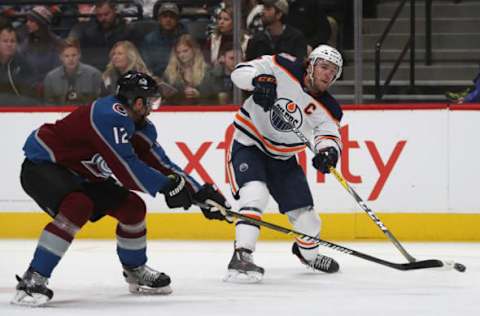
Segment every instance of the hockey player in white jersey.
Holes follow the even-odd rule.
[[[239,212],[245,215],[260,219],[271,195],[278,204],[280,213],[287,215],[294,230],[313,236],[319,236],[321,228],[320,218],[314,209],[313,200],[305,174],[297,162],[295,154],[304,150],[306,146],[299,139],[288,124],[271,109],[275,106],[279,108],[293,125],[305,135],[313,140],[318,153],[312,160],[313,166],[323,173],[328,173],[330,165],[335,167],[342,148],[339,131],[339,123],[342,117],[342,111],[337,101],[326,91],[341,75],[343,63],[341,55],[335,48],[325,45],[320,45],[311,52],[305,64],[286,54],[264,56],[258,59],[238,64],[231,77],[235,85],[241,89],[253,92],[235,115],[234,123],[235,129],[234,140],[228,154],[228,173],[232,191],[239,202]],[[260,231],[259,227],[240,219],[236,224],[236,235],[233,254],[225,281],[254,283],[261,281],[265,270],[253,262],[253,254]],[[333,273],[339,271],[339,264],[332,258],[319,254],[317,242],[302,238],[296,238],[291,249],[303,264],[318,271]]]

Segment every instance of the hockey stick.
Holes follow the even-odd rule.
[[[432,268],[439,268],[444,267],[448,269],[454,269],[460,272],[464,272],[466,268],[463,264],[452,262],[454,261],[443,261],[434,259],[405,263],[396,263],[384,260],[334,243],[315,237],[281,226],[268,222],[250,217],[234,211],[226,209],[214,201],[209,200],[204,203],[195,202],[196,205],[207,208],[214,207],[230,216],[243,220],[256,225],[265,227],[285,234],[314,240],[321,245],[343,253],[361,258],[365,260],[386,266],[395,269],[405,271]]]
[[[355,200],[357,203],[367,214],[373,221],[382,231],[394,245],[411,264],[417,260],[408,253],[400,243],[370,208],[366,204],[355,191],[347,182],[339,172],[332,166],[329,169],[330,171],[339,182]],[[290,122],[285,116],[282,111],[278,106],[274,105],[272,108],[275,113],[285,122],[302,142],[315,154],[318,153],[313,145],[302,132],[295,127]]]
[[[373,221],[382,231],[394,245],[402,254],[409,262],[414,262],[417,260],[408,253],[400,243],[376,215],[364,202],[351,186],[347,182],[339,172],[333,166],[329,168],[330,171],[338,181],[356,201],[358,205],[362,208]]]
[[[289,235],[297,236],[303,238],[308,238],[317,242],[321,245],[346,254],[361,258],[365,260],[386,266],[395,269],[404,271],[413,270],[444,267],[448,269],[454,269],[460,272],[464,272],[466,269],[464,265],[450,261],[444,261],[433,259],[404,263],[396,263],[384,260],[358,251],[315,237],[284,227],[247,216],[237,212],[229,210],[224,211],[229,215],[244,220],[256,225],[261,226]]]

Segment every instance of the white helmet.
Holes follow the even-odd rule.
[[[338,50],[328,45],[320,45],[314,49],[310,54],[308,59],[313,71],[313,67],[316,63],[318,59],[322,59],[330,62],[334,64],[339,68],[334,78],[331,83],[332,84],[341,76],[343,65],[343,58]]]

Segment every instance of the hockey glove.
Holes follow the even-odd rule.
[[[267,112],[271,109],[275,102],[277,98],[277,90],[276,92],[277,84],[276,79],[274,76],[266,74],[261,74],[253,79],[252,84],[254,86],[253,95],[253,99],[256,104],[262,107],[265,112]]]
[[[182,176],[176,174],[172,174],[168,176],[170,183],[163,189],[159,192],[164,193],[166,202],[169,208],[176,208],[183,207],[186,211],[192,204],[192,197],[185,180]]]
[[[230,223],[233,222],[232,218],[228,215],[226,211],[231,209],[230,205],[222,194],[215,185],[210,184],[206,183],[201,187],[199,191],[195,193],[193,198],[195,202],[199,205],[204,216],[208,219],[225,220]]]
[[[330,173],[329,167],[335,167],[337,163],[338,159],[338,154],[337,150],[333,147],[327,147],[322,149],[321,149],[312,160],[312,163],[315,168],[321,172],[325,174],[326,173]]]

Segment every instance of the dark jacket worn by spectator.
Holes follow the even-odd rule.
[[[314,48],[321,44],[326,44],[330,38],[331,34],[331,28],[326,14],[322,6],[322,0],[289,0],[289,13],[286,17],[286,24],[290,25],[300,30],[306,38],[308,44],[312,48]]]
[[[2,105],[8,105],[31,104],[39,101],[34,101],[35,91],[34,87],[35,83],[34,79],[35,77],[35,71],[25,58],[18,53],[14,57],[4,64],[0,62],[0,99]]]
[[[183,24],[179,24],[177,29],[173,32],[164,32],[160,27],[152,32],[146,35],[141,48],[142,55],[147,65],[152,71],[154,75],[161,77],[167,66],[172,49],[177,39],[182,35],[187,33],[186,29]]]
[[[470,92],[468,94],[463,100],[463,103],[480,103],[480,75],[479,73],[473,81],[475,85],[475,88]]]
[[[35,66],[37,77],[37,81],[41,82],[49,71],[60,65],[57,50],[62,40],[57,36],[50,32],[50,36],[46,37],[39,36],[36,34],[30,34],[27,40],[21,43],[19,50],[25,57],[31,65]]]
[[[289,12],[289,5],[287,0],[263,0],[263,6],[261,18],[265,30],[255,33],[248,43],[245,56],[248,61],[259,57],[263,55],[273,55],[281,53],[287,53],[301,60],[305,59],[307,55],[307,43],[304,35],[297,29],[289,25],[284,23],[285,18]]]
[[[257,33],[249,40],[246,51],[246,60],[251,60],[259,57],[263,55],[272,55],[284,52],[294,56],[302,60],[307,56],[307,46],[305,38],[301,32],[297,29],[286,24],[284,30],[280,36],[271,36],[267,30]]]
[[[53,69],[61,64],[58,55],[58,50],[62,44],[62,39],[55,34],[50,30],[50,26],[52,15],[48,8],[44,6],[35,6],[32,10],[27,13],[27,20],[26,24],[27,34],[19,44],[19,51],[35,69],[37,77],[35,80],[39,88],[40,88],[46,74]]]
[[[131,36],[131,29],[124,19],[115,14],[115,16],[111,24],[104,23],[100,23],[97,18],[91,20],[87,22],[82,22],[76,25],[70,32],[69,36],[76,38],[79,40],[82,51],[82,61],[93,66],[101,71],[103,71],[109,60],[109,54],[110,50],[117,41],[130,40]]]
[[[179,22],[179,16],[180,12],[178,6],[174,3],[170,2],[166,2],[161,5],[156,13],[156,17],[158,25],[154,30],[146,35],[140,48],[141,53],[144,60],[155,76],[162,77],[165,70],[168,64],[172,49],[180,36],[187,33],[187,29],[183,24]]]

